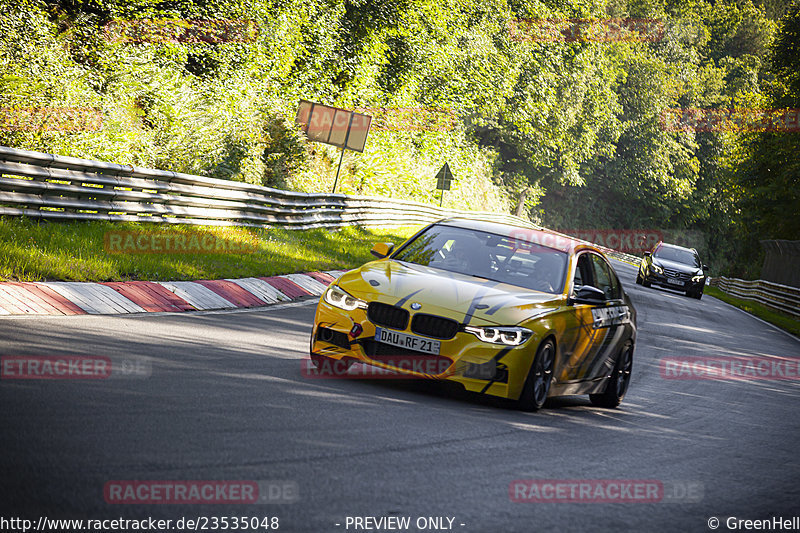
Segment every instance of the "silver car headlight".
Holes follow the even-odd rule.
[[[532,335],[532,331],[526,328],[514,326],[512,327],[481,327],[465,326],[463,331],[473,334],[482,341],[495,344],[501,344],[511,346],[517,346],[526,342]]]
[[[359,308],[366,309],[368,305],[367,302],[354,297],[342,289],[335,285],[331,285],[326,291],[324,295],[324,300],[331,305],[344,310],[351,311]]]

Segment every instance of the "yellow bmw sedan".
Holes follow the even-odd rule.
[[[341,275],[327,290],[318,302],[311,339],[311,361],[320,370],[346,376],[354,363],[376,367],[397,376],[453,381],[470,391],[515,400],[522,410],[540,410],[548,397],[587,394],[594,405],[613,408],[621,403],[630,382],[636,333],[636,313],[609,261],[598,248],[551,232],[484,221],[452,218],[428,225],[397,248],[392,243],[377,243],[372,252],[378,259]]]

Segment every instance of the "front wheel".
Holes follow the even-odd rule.
[[[633,361],[633,346],[629,343],[623,349],[615,365],[613,373],[607,384],[606,391],[600,394],[590,394],[590,400],[592,404],[599,407],[612,408],[618,407],[625,395],[630,381]]]
[[[636,280],[636,284],[641,285],[642,285],[643,281],[641,274],[641,272],[638,272],[637,275]]]
[[[552,379],[555,357],[555,346],[552,340],[548,339],[539,346],[537,353],[526,380],[518,402],[518,406],[520,410],[533,412],[541,409],[546,401]]]

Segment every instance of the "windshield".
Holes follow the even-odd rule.
[[[691,251],[661,246],[655,253],[653,257],[683,264],[690,265],[700,268],[700,263],[696,254]]]
[[[471,276],[488,279],[534,290],[551,293],[560,293],[563,288],[567,266],[567,253],[505,236],[474,230],[439,225],[430,228],[418,236],[392,257],[396,260],[427,266]]]

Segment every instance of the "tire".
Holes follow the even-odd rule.
[[[643,286],[647,288],[650,288],[652,283],[643,278],[642,283]]]
[[[614,369],[612,376],[608,381],[606,391],[600,394],[589,394],[590,400],[593,405],[606,408],[615,408],[619,406],[623,399],[627,391],[631,376],[633,360],[633,345],[628,342],[621,352]]]
[[[552,379],[556,352],[554,342],[550,339],[546,339],[539,347],[517,403],[520,410],[531,412],[537,411],[543,407],[546,401]]]
[[[703,293],[702,289],[701,291],[697,291],[693,296],[695,298],[699,300],[702,298]]]
[[[311,360],[322,375],[335,376],[342,376],[346,375],[348,370],[352,363],[351,361],[333,359],[328,357],[312,353],[310,356]]]
[[[643,281],[640,272],[637,272],[636,283],[636,284],[641,285],[642,285]]]

